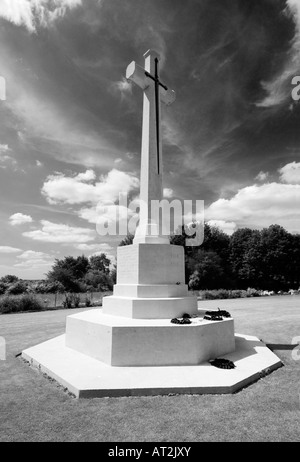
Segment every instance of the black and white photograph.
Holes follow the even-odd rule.
[[[300,0],[0,0],[0,443],[66,442],[99,443],[99,457],[140,459],[200,457],[198,443],[300,442]]]

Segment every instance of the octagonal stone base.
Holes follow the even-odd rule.
[[[256,337],[235,334],[235,351],[224,356],[236,364],[236,369],[225,370],[216,368],[208,362],[204,362],[199,365],[187,366],[131,367],[113,367],[65,346],[65,335],[58,337],[23,351],[22,357],[32,365],[58,382],[65,387],[78,398],[129,396],[162,395],[171,393],[182,394],[209,394],[232,393],[257,380],[264,375],[282,366],[281,360]]]

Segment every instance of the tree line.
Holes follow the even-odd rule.
[[[261,230],[246,228],[238,229],[230,237],[217,227],[204,224],[204,241],[200,247],[186,247],[185,242],[186,235],[183,229],[182,235],[175,235],[171,237],[171,243],[184,246],[185,250],[185,261],[186,281],[191,289],[245,289],[252,287],[257,289],[278,291],[283,290],[298,289],[300,285],[300,234],[292,234],[279,225],[272,225]]]
[[[217,227],[205,223],[204,228],[204,240],[201,246],[186,246],[186,238],[191,239],[191,231],[183,227],[180,234],[170,236],[170,244],[183,246],[185,253],[185,279],[190,289],[197,290],[226,289],[246,289],[250,287],[255,289],[275,291],[294,289],[298,289],[300,285],[300,234],[291,234],[279,225],[272,225],[261,230],[246,228],[239,229],[229,236]],[[15,276],[8,275],[0,279],[0,294],[18,294],[30,291],[39,293],[62,292],[71,292],[75,293],[93,291],[107,291],[111,290],[116,281],[116,267],[104,253],[88,258],[83,255],[78,257],[68,256],[62,259],[56,259],[45,280],[29,284],[19,279]],[[130,245],[133,239],[133,235],[128,235],[121,241],[120,245]],[[198,233],[195,227],[195,235]]]

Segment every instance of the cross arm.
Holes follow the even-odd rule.
[[[167,89],[166,91],[163,87],[160,87],[160,98],[163,103],[167,105],[171,105],[174,102],[176,98],[176,94],[174,90]]]
[[[145,69],[138,65],[133,61],[128,65],[128,66],[126,70],[126,79],[127,79],[133,82],[137,85],[142,89],[144,90],[148,87],[150,83],[148,78],[145,73]]]
[[[151,79],[147,75],[145,69],[137,64],[133,60],[128,66],[126,70],[126,79],[133,82],[143,90],[147,89],[151,83]],[[164,104],[169,105],[175,101],[176,95],[175,91],[168,89],[165,87],[160,85],[160,99]]]

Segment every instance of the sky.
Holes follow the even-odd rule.
[[[25,279],[42,279],[56,259],[69,255],[91,255],[104,252],[113,259],[122,236],[99,236],[96,227],[97,216],[109,201],[116,202],[120,191],[127,193],[132,200],[138,196],[139,188],[142,111],[142,91],[125,80],[126,67],[133,60],[143,66],[143,54],[150,48],[160,53],[161,80],[176,92],[176,101],[162,112],[164,186],[166,197],[205,201],[205,220],[217,225],[229,234],[242,226],[260,229],[276,223],[293,233],[300,233],[300,104],[292,98],[292,78],[300,74],[300,0],[0,0],[0,74],[6,81],[6,101],[0,101],[0,275],[14,274]]]

